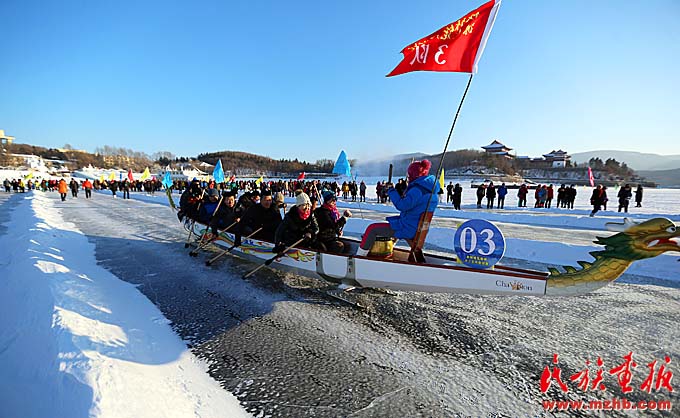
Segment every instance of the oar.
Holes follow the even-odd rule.
[[[209,266],[220,258],[228,253],[229,253],[234,249],[240,246],[242,242],[237,243],[239,244],[235,243],[232,246],[218,254],[214,257],[211,259],[206,261],[206,265]],[[251,238],[253,236],[263,229],[263,227],[260,227],[249,235],[244,238],[245,239]]]
[[[192,250],[189,254],[189,255],[194,256],[196,256],[198,252],[204,244],[203,240],[205,239],[206,233],[208,230],[208,228],[206,228],[198,241],[198,244],[196,249]],[[218,204],[211,215],[207,223],[208,227],[212,219],[219,209],[220,206],[222,202],[223,197],[220,197]]]
[[[190,252],[189,255],[193,257],[196,257],[200,251],[204,249],[213,241],[218,237],[216,236],[215,238],[206,240],[199,243],[198,247]],[[237,220],[230,225],[226,228],[224,230],[225,232],[229,230],[239,222],[241,220]],[[206,231],[211,227],[207,226]],[[216,234],[219,235],[219,229]],[[204,235],[205,237],[205,232]]]
[[[265,261],[265,262],[249,272],[241,278],[246,279],[251,276],[264,267],[269,265],[277,259],[285,255],[285,253],[305,240],[305,238],[303,237],[291,245],[275,255],[275,256]]]
[[[190,227],[188,228],[189,230],[189,235],[184,245],[185,248],[188,248],[190,245],[190,241],[193,233],[193,229],[195,222],[196,221],[192,219],[191,222],[192,220]]]

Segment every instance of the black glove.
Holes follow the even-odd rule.
[[[279,244],[278,244],[272,248],[272,252],[277,254],[283,251],[286,247],[281,243]]]
[[[304,241],[307,242],[311,242],[312,238],[312,236],[311,232],[306,232],[304,235]]]

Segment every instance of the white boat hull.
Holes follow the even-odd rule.
[[[426,263],[417,264],[404,261],[379,259],[350,255],[330,254],[302,248],[293,248],[271,264],[270,268],[281,268],[338,283],[371,288],[439,293],[493,294],[504,295],[530,295],[545,296],[548,273],[499,266],[486,270],[470,268],[457,263],[455,259],[426,253]],[[271,243],[252,239],[243,239],[242,244],[230,253],[252,260],[267,260],[273,256]],[[227,249],[232,246],[235,238],[233,234],[223,232],[213,244]],[[193,227],[196,234],[200,237],[205,227],[197,223]]]

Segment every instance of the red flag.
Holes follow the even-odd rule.
[[[297,180],[303,180],[305,177],[305,172],[303,172],[299,174],[297,178]]]
[[[496,15],[500,6],[501,0],[491,0],[458,20],[419,40],[407,46],[401,51],[404,58],[388,76],[393,76],[413,71],[428,71],[476,73],[478,62],[481,56],[494,23]]]
[[[134,180],[133,175],[131,169],[129,169],[127,175],[128,180],[131,182],[135,181]]]
[[[229,182],[234,182],[236,178],[235,175],[232,175],[229,180]]]
[[[591,167],[588,167],[588,174],[589,180],[591,187],[594,187],[595,185],[593,173]]]

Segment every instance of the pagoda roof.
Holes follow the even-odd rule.
[[[556,151],[554,150],[547,154],[542,155],[547,158],[550,157],[563,157],[568,156],[568,153],[567,152],[560,149]]]
[[[511,150],[513,149],[508,147],[496,140],[495,139],[492,143],[486,146],[482,146],[481,148],[490,150],[499,149]]]

